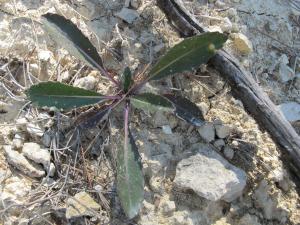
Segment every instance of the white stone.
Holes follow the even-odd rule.
[[[286,83],[286,82],[291,80],[295,78],[295,73],[292,68],[288,66],[289,61],[287,56],[284,53],[279,59],[279,70],[278,74],[279,78],[282,83]]]
[[[170,126],[169,125],[166,125],[162,126],[163,133],[168,134],[166,135],[171,135],[172,134],[172,130]]]
[[[200,108],[200,109],[202,113],[204,116],[208,113],[209,107],[205,102],[202,102],[196,105]]]
[[[31,123],[27,123],[26,126],[27,132],[33,137],[42,137],[44,132],[37,124]]]
[[[231,31],[233,27],[233,26],[229,18],[227,17],[225,17],[220,25],[222,31],[225,32],[229,32],[227,33],[231,32]]]
[[[79,192],[81,193],[77,193],[74,197],[70,198],[68,198],[67,203],[66,218],[69,219],[78,217],[83,216],[93,216],[96,214],[92,211],[96,211],[100,209],[102,207],[96,202],[95,202],[89,194],[85,192]]]
[[[205,123],[205,124],[198,128],[198,131],[200,135],[206,142],[210,142],[214,140],[215,138],[215,129],[213,124],[211,123]]]
[[[49,151],[45,149],[41,149],[39,144],[31,142],[27,143],[24,143],[23,147],[22,152],[24,155],[24,156],[33,161],[39,164],[42,164],[45,170],[47,170],[49,169],[51,156]]]
[[[237,10],[234,8],[229,8],[227,11],[227,15],[232,18],[236,17],[237,15]]]
[[[165,215],[169,215],[173,214],[176,209],[176,206],[174,201],[171,201],[167,198],[163,198],[162,200],[161,198],[160,204],[159,206],[161,210]]]
[[[28,122],[26,118],[22,117],[24,118],[20,118],[16,120],[16,125],[17,129],[21,131],[25,131],[27,130],[27,126],[26,126]]]
[[[29,162],[23,155],[18,152],[11,149],[11,146],[5,145],[7,146],[3,146],[4,154],[5,152],[7,162],[22,172],[26,174],[31,177],[42,177],[45,175],[45,171],[40,167],[38,165],[34,165]]]
[[[122,8],[122,10],[116,14],[116,16],[128,23],[130,24],[134,22],[139,16],[139,13],[137,11],[130,9],[126,8]]]
[[[232,39],[234,46],[237,50],[243,54],[249,54],[251,53],[253,49],[252,44],[249,40],[244,34],[240,33],[233,33],[235,34],[231,34],[230,36]]]
[[[14,149],[18,149],[22,148],[24,141],[24,137],[19,134],[15,134],[15,136],[12,142],[12,147],[13,145]]]
[[[48,61],[49,61],[53,54],[52,53],[52,52],[46,50],[42,50],[38,52],[38,56],[39,60],[47,62]]]
[[[286,119],[290,122],[295,122],[300,120],[300,104],[296,102],[289,102],[282,104],[276,107],[282,112]]]
[[[232,165],[220,155],[213,150],[209,145],[199,143],[192,146],[193,147],[189,150],[193,152],[196,151],[196,154],[179,162],[176,169],[176,175],[174,181],[177,187],[184,190],[193,190],[197,194],[202,197],[212,201],[223,200],[230,202],[234,200],[241,195],[246,184],[246,173],[242,170]]]
[[[87,76],[87,77],[80,78],[76,80],[75,81],[73,86],[86,89],[89,90],[93,90],[95,87],[97,80],[96,81],[95,77],[91,76]]]

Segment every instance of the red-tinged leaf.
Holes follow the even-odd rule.
[[[76,25],[69,20],[64,17],[57,14],[48,13],[42,16],[42,23],[44,28],[54,41],[56,41],[58,45],[67,50],[78,59],[83,61],[89,65],[97,69],[103,70],[103,65],[102,60],[96,49],[92,44],[88,38],[80,31]]]
[[[181,119],[192,124],[193,125],[197,126],[201,126],[203,125],[205,120],[201,111],[194,103],[183,97],[170,94],[165,94],[164,97],[168,99],[173,105],[175,109],[174,114]]]
[[[107,119],[108,116],[111,111],[111,108],[108,106],[106,106],[100,109],[89,111],[80,115],[79,116],[76,120],[75,123],[75,125],[80,127],[84,129],[92,128],[96,126],[98,124]]]

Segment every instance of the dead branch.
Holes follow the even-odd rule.
[[[275,105],[254,80],[251,74],[242,67],[236,59],[224,50],[220,50],[208,63],[218,70],[223,79],[227,80],[231,87],[233,96],[241,100],[249,114],[253,117],[260,126],[261,129],[268,131],[273,141],[277,144],[283,155],[287,160],[287,164],[300,180],[300,138],[299,136],[291,125],[277,109]],[[157,0],[157,5],[165,14],[168,19],[176,29],[181,36],[186,37],[192,36],[207,31],[207,29],[200,24],[195,17],[188,12],[184,6],[181,0]]]

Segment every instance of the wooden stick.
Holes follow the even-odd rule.
[[[255,81],[250,73],[243,68],[236,59],[224,50],[220,50],[208,63],[217,69],[222,77],[229,82],[231,87],[233,96],[241,100],[245,108],[248,112],[256,121],[262,130],[267,130],[273,140],[278,146],[282,154],[288,161],[289,166],[298,178],[300,181],[300,138],[299,136],[291,125],[276,107],[274,103],[270,99],[263,91]],[[207,29],[200,24],[195,17],[188,12],[184,6],[181,0],[157,0],[157,5],[165,14],[168,19],[180,34],[184,37],[192,36],[207,31]]]

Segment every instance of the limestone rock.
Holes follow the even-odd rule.
[[[10,164],[29,176],[32,177],[42,177],[45,175],[45,171],[40,167],[37,165],[31,164],[23,155],[18,152],[11,149],[11,146],[5,145],[7,146],[3,146],[3,149],[6,155],[6,158],[9,164]]]
[[[89,194],[85,192],[79,192],[81,193],[77,193],[73,198],[69,198],[67,201],[67,203],[66,218],[69,219],[84,216],[94,216],[94,212],[92,211],[96,211],[100,209],[102,207],[96,202],[95,202]]]
[[[191,151],[196,153],[196,154],[179,162],[176,169],[176,174],[174,182],[182,190],[190,189],[200,196],[212,201],[223,200],[230,202],[240,196],[246,184],[246,173],[242,170],[232,165],[226,160],[212,149],[209,145],[199,143],[192,146]]]
[[[24,156],[33,161],[39,164],[42,164],[46,170],[47,170],[50,165],[50,160],[51,158],[50,153],[49,151],[45,149],[41,149],[39,144],[31,142],[27,143],[24,143],[22,150],[22,152],[24,155]]]
[[[5,179],[5,181],[1,181],[1,186],[0,184],[1,189],[0,194],[0,210],[7,208],[6,215],[12,216],[15,215],[19,215],[22,210],[21,207],[8,207],[11,205],[16,205],[24,203],[25,200],[29,193],[31,189],[31,183],[27,179],[23,177],[23,178],[16,176],[10,176]],[[19,222],[18,220],[18,224],[20,224]],[[6,223],[4,224],[8,224],[10,223]]]
[[[134,22],[139,16],[138,12],[134,10],[126,8],[123,8],[121,11],[116,14],[116,16],[128,23],[130,24]]]

